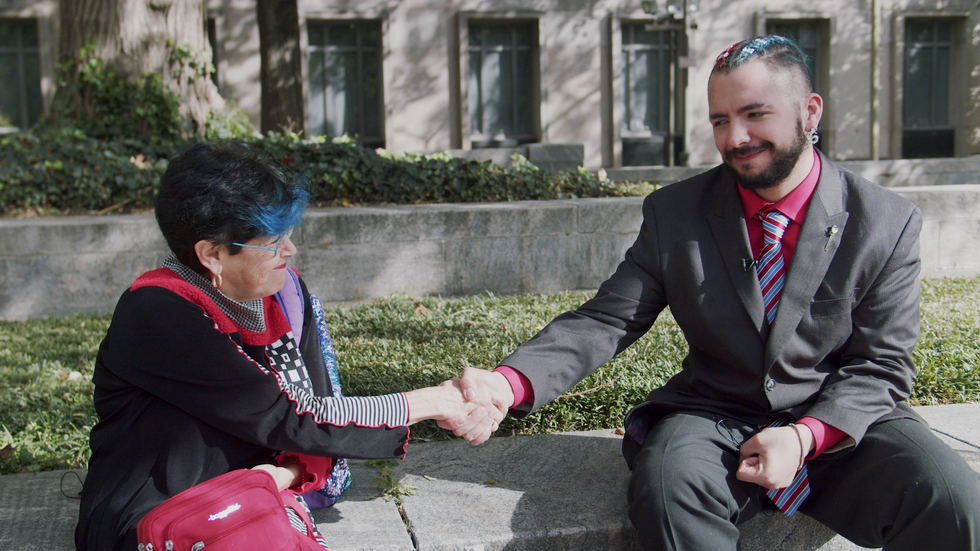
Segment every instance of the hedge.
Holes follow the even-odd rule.
[[[294,134],[271,134],[242,140],[310,178],[314,205],[397,204],[557,199],[585,197],[611,197],[649,193],[648,186],[612,183],[583,169],[573,172],[555,172],[539,169],[518,155],[510,167],[452,157],[446,152],[427,155],[360,148],[349,137],[302,139]],[[0,136],[0,214],[8,215],[100,213],[150,208],[160,178],[171,158],[197,141],[161,142],[121,138],[106,140],[95,139],[75,128],[46,128]]]

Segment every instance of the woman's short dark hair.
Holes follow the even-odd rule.
[[[245,243],[254,238],[278,235],[298,223],[309,200],[308,181],[301,173],[295,173],[247,146],[240,144],[198,144],[172,160],[161,180],[160,189],[155,201],[155,211],[158,224],[170,248],[181,262],[202,274],[205,270],[198,260],[194,247],[197,242],[204,240],[228,247],[231,254],[237,254],[242,248],[231,243]]]

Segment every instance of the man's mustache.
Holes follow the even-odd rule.
[[[767,141],[757,145],[749,145],[727,150],[725,154],[726,159],[731,160],[738,156],[754,154],[754,153],[765,150],[774,150],[774,145],[770,142]]]

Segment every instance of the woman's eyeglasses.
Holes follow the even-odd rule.
[[[284,239],[291,235],[293,228],[290,228],[278,236],[274,247],[265,247],[257,246],[234,242],[232,245],[247,248],[269,251],[273,253],[274,256],[278,255],[278,251]]]

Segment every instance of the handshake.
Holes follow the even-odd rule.
[[[465,368],[461,376],[444,382],[437,386],[405,392],[409,407],[409,424],[428,419],[436,419],[441,428],[452,431],[455,435],[460,436],[475,445],[485,442],[498,427],[514,401],[514,394],[509,382],[502,374],[481,369]]]

